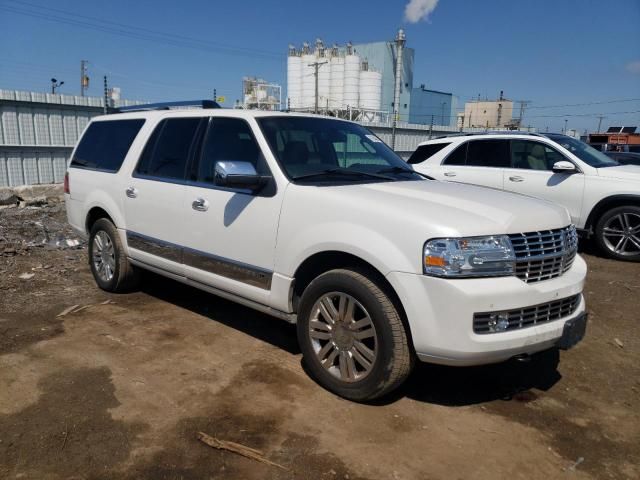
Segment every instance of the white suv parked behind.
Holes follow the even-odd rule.
[[[70,225],[89,236],[89,263],[98,286],[114,293],[131,288],[139,279],[139,269],[147,269],[297,324],[298,338],[307,368],[319,383],[335,393],[354,400],[371,399],[389,392],[407,378],[415,359],[451,365],[472,365],[496,362],[556,347],[569,348],[582,338],[587,324],[582,292],[587,266],[577,254],[575,230],[565,209],[543,201],[482,188],[428,180],[413,171],[377,137],[358,124],[331,118],[255,111],[204,109],[192,110],[137,111],[93,118],[73,153],[66,179],[66,204]]]
[[[477,135],[459,135],[440,138],[421,143],[408,161],[417,170],[438,179],[484,186],[532,196],[551,201],[567,208],[574,224],[588,236],[593,236],[600,250],[609,257],[621,260],[640,261],[640,166],[621,165],[583,142],[561,134],[512,134],[490,133]]]

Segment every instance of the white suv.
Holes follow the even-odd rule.
[[[430,180],[417,174],[379,139],[359,124],[325,117],[237,110],[204,109],[129,112],[93,118],[73,153],[66,178],[66,204],[70,225],[89,236],[89,263],[97,284],[105,290],[116,292],[130,289],[139,279],[139,269],[147,269],[297,324],[298,338],[308,370],[325,388],[353,400],[371,399],[391,391],[407,377],[416,358],[441,364],[468,365],[491,363],[552,348],[570,348],[582,338],[587,324],[582,291],[587,265],[576,253],[576,232],[565,209],[543,201],[497,191]]]
[[[575,225],[588,237],[593,235],[600,250],[609,257],[621,260],[640,261],[640,166],[621,165],[583,142],[561,134],[492,134],[460,135],[440,138],[421,143],[409,160],[416,170],[438,179],[484,186],[537,197],[554,202],[567,208]]]

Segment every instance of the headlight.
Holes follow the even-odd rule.
[[[462,238],[447,238],[430,240],[424,245],[423,260],[424,274],[442,277],[468,277],[491,276],[505,276],[514,274],[515,253],[508,237],[504,235]]]

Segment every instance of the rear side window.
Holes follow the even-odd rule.
[[[500,168],[508,168],[510,164],[509,140],[476,140],[469,142],[467,153],[467,166],[478,166]]]
[[[448,155],[442,165],[465,165],[466,163],[467,147],[469,143],[465,142],[454,150],[450,155]]]
[[[132,143],[144,123],[144,119],[132,119],[128,120],[113,120],[92,122],[81,139],[71,162],[72,167],[92,169],[115,173],[119,170]]]
[[[156,128],[149,140],[144,150],[137,167],[135,173],[139,175],[168,179],[184,180],[187,163],[194,147],[194,137],[201,120],[200,118],[176,118],[163,120]]]
[[[423,162],[449,145],[451,143],[438,143],[436,144],[431,144],[419,146],[416,150],[411,156],[408,161],[409,164],[417,164]]]

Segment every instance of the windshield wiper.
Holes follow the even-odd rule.
[[[434,178],[426,174],[416,171],[415,170],[397,166],[393,166],[391,167],[385,168],[377,171],[376,173],[382,174],[385,173],[407,173],[416,174],[430,180],[435,180]]]
[[[356,170],[352,170],[347,168],[331,168],[316,172],[295,176],[292,180],[298,180],[311,178],[315,177],[335,174],[342,175],[358,176],[362,177],[363,176],[372,178],[381,179],[388,181],[395,181],[395,179],[391,177],[384,175],[380,174],[380,172],[373,173]]]

